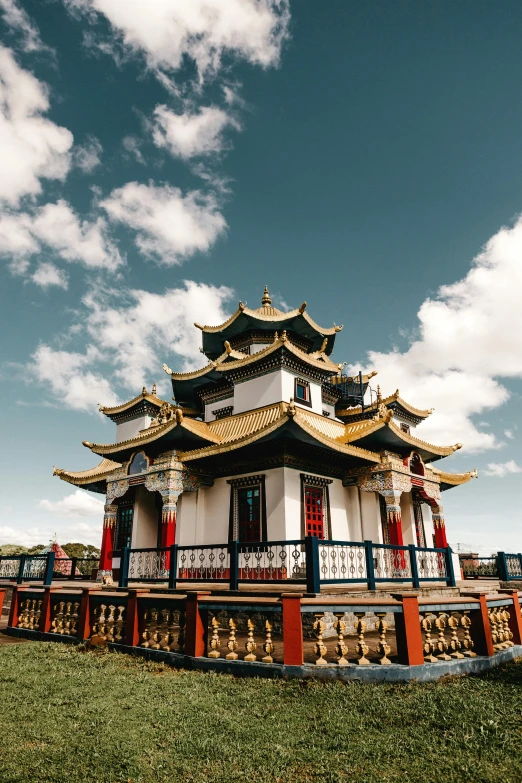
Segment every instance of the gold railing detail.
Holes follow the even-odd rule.
[[[365,633],[367,629],[367,625],[363,618],[365,617],[366,613],[364,612],[354,612],[355,616],[357,619],[354,624],[354,628],[358,636],[358,641],[356,645],[356,651],[358,656],[359,656],[356,662],[359,665],[367,665],[371,663],[366,656],[369,652],[369,648],[365,640]]]
[[[502,621],[497,607],[488,607],[488,613],[490,624],[493,647],[498,651],[505,649],[503,642],[504,642],[503,634]]]
[[[212,629],[212,637],[210,643],[211,650],[208,655],[208,657],[213,658],[220,658],[220,649],[219,630],[220,624],[216,617],[212,617],[211,623]]]
[[[379,640],[377,650],[377,652],[380,657],[378,663],[382,665],[390,665],[391,663],[388,657],[391,651],[391,648],[386,639],[386,635],[388,628],[388,624],[385,620],[386,613],[375,612],[377,619],[375,629],[379,635]]]
[[[463,659],[464,655],[460,651],[462,647],[462,643],[456,634],[460,624],[460,619],[457,612],[452,611],[447,620],[448,627],[450,628],[451,633],[451,637],[448,645],[448,649],[451,649],[450,657],[456,659]]]
[[[345,613],[336,613],[335,616],[337,618],[334,625],[335,630],[337,634],[337,643],[335,649],[337,656],[337,664],[340,666],[348,665],[348,661],[346,657],[348,653],[348,647],[345,642],[344,637],[347,629],[347,625],[343,618]]]
[[[462,646],[464,650],[463,656],[467,657],[476,657],[476,653],[473,651],[474,643],[471,637],[470,631],[471,625],[471,620],[469,616],[469,610],[463,610],[460,620],[460,624],[463,629],[464,635],[462,642]]]
[[[423,648],[424,654],[424,661],[427,663],[437,662],[437,658],[433,654],[436,648],[436,640],[432,639],[431,633],[433,629],[434,622],[431,618],[431,612],[427,612],[422,614],[421,626],[424,636]]]
[[[317,641],[314,646],[314,652],[317,657],[315,664],[321,666],[327,665],[327,661],[324,657],[327,653],[327,648],[323,641],[323,634],[326,629],[326,625],[324,621],[324,614],[316,614],[316,619],[314,622],[313,627]]]
[[[435,626],[438,631],[437,639],[435,644],[435,648],[439,654],[435,657],[439,660],[447,661],[452,659],[448,654],[449,644],[445,637],[444,632],[447,625],[447,614],[444,612],[439,612],[435,622]]]
[[[121,643],[123,636],[123,632],[125,625],[124,614],[126,607],[122,605],[104,604],[99,604],[94,609],[95,622],[93,625],[92,636],[97,636],[109,643]]]
[[[272,633],[273,627],[271,621],[267,619],[265,622],[265,640],[263,646],[263,651],[265,652],[265,656],[262,658],[262,662],[267,663],[273,663],[273,659],[272,655],[274,651],[274,645],[272,639]]]
[[[53,605],[53,616],[51,624],[50,632],[55,634],[77,636],[77,629],[79,618],[79,610],[80,606],[79,602],[67,601],[59,601]]]
[[[513,640],[513,634],[509,626],[510,615],[509,611],[508,606],[500,607],[500,614],[502,622],[503,635],[504,645],[507,648],[514,646]]]
[[[38,630],[41,615],[42,601],[41,599],[30,599],[28,598],[21,602],[20,607],[21,610],[18,618],[17,627],[33,630]]]
[[[234,618],[229,618],[229,638],[227,642],[227,647],[229,651],[226,656],[226,659],[231,660],[237,660],[239,656],[236,651],[238,646],[236,638],[237,623]]]
[[[254,637],[255,624],[249,617],[247,623],[247,640],[245,644],[245,648],[248,654],[244,656],[244,660],[247,661],[252,662],[256,661],[256,657],[255,652],[257,646]]]
[[[168,608],[159,609],[155,607],[151,607],[146,609],[143,615],[144,630],[141,635],[142,641],[139,646],[150,649],[161,650],[168,652],[183,652],[184,642],[184,612],[177,609],[172,610]]]

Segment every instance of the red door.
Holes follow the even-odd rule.
[[[324,540],[324,521],[323,498],[323,493],[322,489],[305,486],[304,490],[305,500],[305,534],[308,536],[314,536]]]

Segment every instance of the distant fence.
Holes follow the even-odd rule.
[[[27,554],[8,556],[0,556],[0,581],[4,580],[15,581],[20,585],[25,581],[42,581],[43,585],[49,585],[52,583],[55,560],[55,553],[51,552],[43,555],[27,555]]]
[[[333,584],[359,583],[374,591],[378,582],[409,583],[415,588],[426,582],[443,582],[449,586],[456,586],[451,549],[375,544],[371,541],[355,542],[323,540],[310,536],[304,539],[245,543],[234,541],[227,544],[184,546],[174,545],[168,548],[122,549],[120,565],[119,585],[126,588],[130,582],[167,582],[171,589],[179,582],[216,583],[227,582],[231,590],[237,590],[239,583],[303,584],[308,592],[319,593],[322,585]]]
[[[471,555],[459,555],[459,558],[463,579],[497,578],[503,581],[522,581],[522,553],[510,553],[500,552],[495,555],[487,557],[482,557]]]

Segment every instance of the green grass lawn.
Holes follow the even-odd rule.
[[[507,665],[487,675],[424,685],[378,685],[239,679],[224,675],[185,672],[110,652],[85,653],[61,644],[29,643],[0,647],[0,783],[94,783],[184,781],[201,783],[295,781],[378,783],[413,781],[420,783],[520,783],[522,779],[522,662]]]

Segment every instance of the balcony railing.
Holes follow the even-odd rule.
[[[500,552],[496,554],[486,557],[481,557],[473,555],[459,555],[459,560],[463,578],[465,579],[478,579],[482,578],[493,579],[497,578],[503,581],[522,581],[522,553],[510,553]]]
[[[55,560],[55,553],[51,552],[43,555],[29,555],[25,554],[13,556],[0,556],[0,581],[6,580],[15,581],[20,585],[25,581],[42,581],[43,585],[49,585],[52,583]]]
[[[182,546],[174,545],[167,549],[136,549],[126,548],[122,549],[119,582],[120,587],[126,587],[132,582],[152,583],[165,582],[172,588],[178,583],[228,583],[231,590],[237,590],[239,583],[294,584],[302,583],[308,592],[320,592],[321,584],[359,583],[374,591],[377,583],[408,583],[417,588],[424,582],[442,582],[449,586],[456,586],[451,550],[379,544],[370,541],[348,542],[307,537],[306,539],[241,543],[236,541],[225,544]]]

